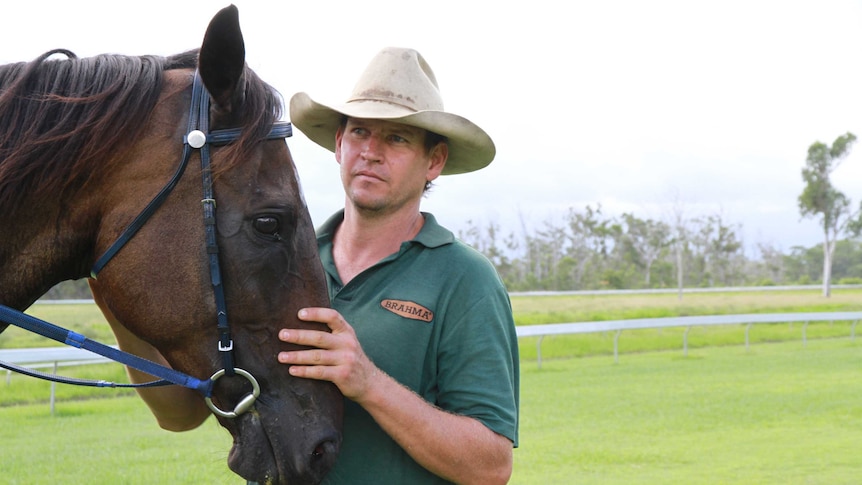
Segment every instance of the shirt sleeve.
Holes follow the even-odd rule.
[[[478,419],[493,431],[510,439],[517,448],[518,440],[519,366],[517,339],[508,292],[491,266],[490,272],[480,276],[470,270],[454,287],[452,305],[449,305],[438,351],[438,404],[441,408]]]

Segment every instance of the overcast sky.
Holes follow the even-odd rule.
[[[822,236],[814,220],[801,221],[796,201],[804,186],[800,174],[809,146],[816,141],[829,143],[848,130],[862,137],[862,1],[577,1],[537,0],[525,2],[442,0],[427,2],[368,0],[362,2],[237,0],[249,65],[287,98],[301,90],[324,102],[345,100],[362,70],[380,48],[389,45],[417,48],[434,68],[447,109],[474,121],[491,135],[497,146],[497,158],[487,169],[471,174],[442,177],[423,206],[456,232],[469,221],[499,223],[505,232],[520,232],[520,218],[535,228],[547,221],[560,221],[569,208],[600,207],[608,217],[628,212],[644,219],[668,219],[674,202],[682,206],[688,218],[719,213],[727,224],[739,224],[747,247],[764,242],[783,250],[820,243]],[[199,46],[210,17],[228,2],[151,0],[147,2],[15,2],[4,5],[0,23],[0,63],[29,60],[47,50],[63,46],[83,56],[105,53],[168,55]],[[334,157],[297,132],[289,141],[316,225],[344,203]],[[862,146],[857,146],[832,177],[856,206],[862,198]]]

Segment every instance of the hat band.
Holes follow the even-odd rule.
[[[353,97],[348,100],[347,104],[367,102],[386,104],[403,108],[411,112],[430,111],[443,111],[442,103],[429,103],[424,106],[417,106],[412,98],[401,96],[365,96],[361,97]]]

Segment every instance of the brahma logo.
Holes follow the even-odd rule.
[[[431,322],[434,316],[432,311],[414,302],[398,300],[388,299],[381,301],[381,306],[385,309],[400,316],[411,319],[427,322]]]

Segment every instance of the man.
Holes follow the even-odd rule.
[[[300,318],[327,324],[332,332],[282,329],[278,338],[315,349],[280,353],[278,361],[291,365],[291,375],[334,382],[346,397],[344,442],[336,465],[326,483],[507,483],[512,471],[512,447],[517,445],[519,375],[517,341],[508,294],[490,262],[439,225],[431,214],[420,212],[420,202],[427,187],[440,175],[468,172],[488,166],[495,154],[494,144],[485,132],[465,118],[445,112],[433,72],[421,55],[412,49],[385,48],[372,60],[346,103],[330,106],[315,102],[305,93],[297,93],[290,101],[291,122],[311,139],[335,154],[345,192],[345,207],[318,230],[319,251],[328,277],[332,309],[310,308],[300,311]]]
[[[338,460],[325,482],[331,484],[506,483],[512,472],[512,446],[517,446],[519,377],[517,340],[507,292],[490,262],[437,224],[433,216],[419,211],[420,201],[428,185],[440,175],[468,172],[488,166],[495,154],[494,144],[485,132],[464,118],[445,112],[431,68],[415,50],[387,48],[370,63],[348,103],[331,108],[313,101],[304,93],[295,94],[290,103],[291,121],[314,141],[335,152],[345,191],[345,207],[318,230],[319,251],[326,271],[333,308],[305,308],[299,317],[327,324],[332,333],[284,328],[277,338],[315,348],[279,354],[278,358],[294,376],[332,381],[345,396],[344,438]],[[173,386],[138,391],[163,428],[178,431],[196,427],[210,414],[199,394],[184,388]],[[111,323],[120,347],[167,365],[157,351],[121,327],[99,297],[97,285],[92,282],[94,297]],[[129,368],[133,382],[149,381],[151,377]]]

